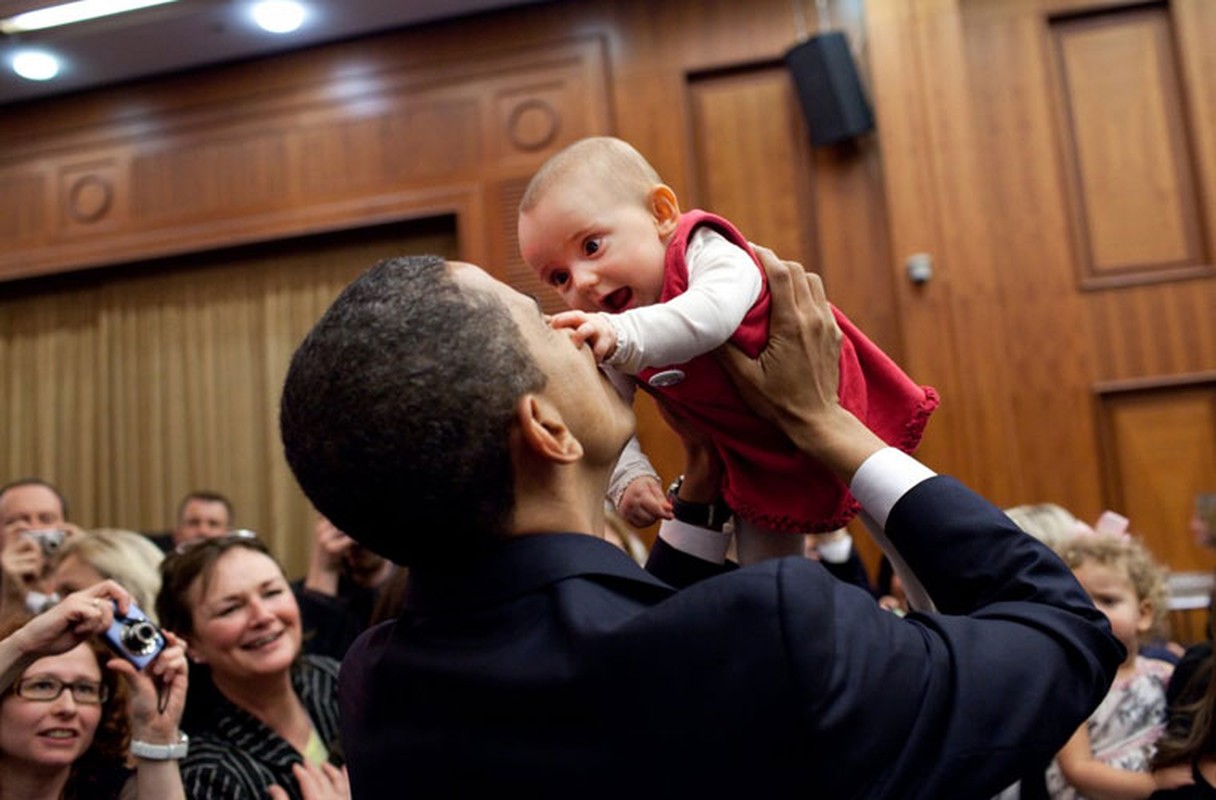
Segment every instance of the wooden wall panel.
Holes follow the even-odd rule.
[[[908,369],[918,380],[937,386],[944,399],[921,450],[931,467],[951,471],[1001,504],[1024,495],[1022,470],[1006,460],[1018,450],[1019,434],[1010,421],[1016,418],[1017,381],[1008,368],[1010,340],[1004,336],[1013,310],[1001,294],[992,235],[993,209],[978,189],[988,181],[988,164],[977,133],[972,106],[975,100],[965,59],[963,30],[955,3],[938,0],[876,0],[866,6],[879,146],[883,155],[889,233],[894,260],[890,278],[897,297]],[[934,277],[924,285],[911,284],[898,266],[912,253],[929,253],[935,262]]]
[[[1105,507],[1128,512],[1135,527],[1175,536],[1189,508],[1187,464],[1169,459],[1178,425],[1188,426],[1187,408],[1158,395],[1152,412],[1137,416],[1115,402],[1112,388],[1188,385],[1216,369],[1215,284],[1211,277],[1208,145],[1216,85],[1189,66],[1205,58],[1194,30],[1182,35],[1184,19],[1216,32],[1216,17],[1189,0],[1163,4],[1033,0],[959,0],[971,106],[985,174],[970,190],[988,210],[998,300],[1010,313],[994,319],[1000,342],[987,369],[1006,371],[1013,388],[1009,424],[1016,434],[1002,464],[996,453],[989,452],[988,469],[1012,469],[1020,475],[1022,494],[995,498],[1004,503],[1054,501],[1091,520]],[[1078,243],[1077,207],[1106,215],[1099,230],[1105,244],[1096,259]],[[1127,469],[1133,452],[1143,473],[1135,496],[1117,492],[1109,470]],[[1163,540],[1159,547],[1182,568],[1195,563],[1194,554]],[[1126,278],[1161,254],[1151,284],[1131,285]],[[1216,440],[1199,429],[1190,444],[1211,455]],[[1172,269],[1169,261],[1179,248],[1188,248],[1188,269]],[[1136,96],[1141,120],[1109,94]],[[1095,157],[1107,165],[1100,169],[1074,167]],[[1072,49],[1055,59],[1061,36]],[[1109,182],[1132,178],[1140,183],[1113,188]],[[1142,228],[1136,215],[1155,220],[1151,229]],[[1123,447],[1115,448],[1112,426],[1118,427]],[[1135,194],[1130,207],[1117,205],[1128,192]],[[1116,77],[1118,91],[1102,82]],[[1068,86],[1058,68],[1066,62]],[[955,113],[939,103],[937,113]]]
[[[1206,383],[1137,388],[1133,390],[1104,392],[1100,396],[1104,433],[1104,462],[1107,466],[1108,495],[1113,505],[1132,520],[1134,531],[1143,536],[1155,555],[1178,571],[1210,571],[1214,565],[1212,553],[1200,547],[1187,530],[1196,494],[1216,486],[1216,378]]]
[[[1056,58],[1056,84],[1082,284],[1088,287],[1183,277],[1210,270],[1210,262],[1201,230],[1201,214],[1195,190],[1196,171],[1181,96],[1180,79],[1167,6],[1157,6],[1053,20],[1050,24]]]
[[[932,464],[954,471],[1002,505],[1053,500],[1092,520],[1102,509],[1128,502],[1135,525],[1146,530],[1187,515],[1190,503],[1186,462],[1140,458],[1139,466],[1155,472],[1138,483],[1142,493],[1115,496],[1108,458],[1131,460],[1134,453],[1169,454],[1179,425],[1194,428],[1194,459],[1213,458],[1216,440],[1185,404],[1163,401],[1143,420],[1118,406],[1122,450],[1112,451],[1110,387],[1191,384],[1216,370],[1216,286],[1211,270],[1213,155],[1216,85],[1206,42],[1216,33],[1212,4],[1187,0],[1156,4],[1073,0],[877,0],[868,6],[867,26],[892,246],[896,260],[915,250],[933,254],[937,272],[928,284],[914,288],[895,277],[902,333],[914,374],[936,383],[945,395],[934,433],[949,430],[950,442],[931,436],[924,449]],[[1074,210],[1083,204],[1101,249],[1079,248]],[[1128,285],[1127,273],[1153,266],[1154,284]],[[1196,554],[1162,546],[1186,568]]]
[[[1055,156],[1057,144],[1054,107],[1049,94],[1051,57],[1045,19],[1033,14],[983,15],[968,8],[964,20],[965,42],[979,146],[985,154],[985,179],[971,190],[991,221],[992,248],[989,258],[999,289],[995,299],[1008,311],[998,320],[997,343],[985,368],[1004,371],[1010,384],[1011,412],[1006,419],[1012,434],[1009,448],[1001,457],[989,452],[989,469],[1013,469],[1021,478],[1016,493],[996,497],[1003,506],[1052,500],[1088,519],[1103,509],[1101,475],[1092,405],[1093,366],[1084,309],[1077,293],[1066,196]]]
[[[44,171],[24,168],[0,175],[0,236],[13,247],[37,246],[42,232],[47,225],[48,195],[48,181]]]
[[[402,219],[453,210],[433,207],[434,188],[479,183],[497,175],[530,173],[547,151],[608,126],[604,44],[598,36],[553,41],[546,49],[486,51],[479,59],[439,60],[416,66],[391,61],[318,86],[303,66],[269,93],[254,93],[236,100],[199,93],[191,107],[148,120],[116,113],[112,121],[91,125],[81,119],[58,132],[44,131],[41,118],[16,118],[14,144],[0,155],[0,176],[12,190],[5,202],[38,208],[44,195],[53,196],[57,214],[27,217],[13,246],[0,253],[0,279],[13,278],[292,235],[314,229],[317,216],[297,212],[329,204],[321,215],[327,229],[367,224],[374,208]],[[339,62],[351,47],[325,50]],[[31,172],[30,161],[46,163],[50,170]],[[497,236],[496,230],[475,232],[478,239]]]
[[[813,253],[813,207],[803,186],[808,176],[809,156],[797,117],[798,109],[790,94],[790,78],[783,68],[763,68],[722,75],[693,76],[688,87],[692,123],[691,137],[695,159],[695,176],[699,204],[732,220],[749,239],[781,253]],[[806,268],[821,271],[819,264],[808,260]],[[682,208],[692,207],[688,201],[682,201]]]

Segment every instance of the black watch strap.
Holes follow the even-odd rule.
[[[668,498],[672,505],[672,512],[675,519],[684,523],[717,531],[721,531],[733,512],[720,496],[712,503],[700,503],[680,499],[678,493],[684,478],[682,474],[671,485],[668,490]]]

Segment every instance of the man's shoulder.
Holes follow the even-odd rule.
[[[341,662],[337,672],[337,679],[340,696],[348,696],[365,686],[374,664],[390,645],[392,632],[398,620],[389,620],[370,627],[359,635],[348,649]]]

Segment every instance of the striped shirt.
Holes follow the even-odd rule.
[[[191,731],[189,754],[180,764],[186,796],[192,800],[265,800],[267,787],[272,784],[280,785],[293,800],[302,800],[297,783],[292,773],[292,765],[303,761],[302,755],[277,733],[246,711],[220,696],[213,718],[215,723],[207,730]],[[318,735],[329,750],[331,763],[341,763],[338,741],[338,707],[336,687],[339,663],[335,659],[304,655],[292,667],[292,685],[308,713]]]

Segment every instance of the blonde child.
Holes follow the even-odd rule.
[[[774,426],[752,415],[710,351],[729,341],[754,358],[767,345],[769,296],[762,268],[746,239],[726,219],[701,211],[681,213],[675,193],[635,149],[617,138],[596,137],[576,142],[545,163],[528,186],[520,206],[519,237],[522,259],[574,309],[552,317],[554,327],[571,329],[578,342],[588,344],[625,395],[631,396],[635,384],[654,395],[668,417],[710,439],[723,469],[720,497],[713,502],[686,503],[676,487],[669,506],[656,475],[634,441],[627,449],[610,484],[610,498],[630,523],[640,527],[666,516],[718,529],[729,510],[735,512],[738,555],[744,563],[802,552],[802,533],[838,530],[858,509],[843,483],[801,453]],[[887,442],[907,451],[914,449],[938,400],[934,390],[914,383],[841,314],[835,313],[842,332],[840,395],[842,403]]]
[[[1156,743],[1165,728],[1166,688],[1174,667],[1167,662],[1140,656],[1140,644],[1152,633],[1161,629],[1167,611],[1165,573],[1141,542],[1125,534],[1095,532],[1075,535],[1057,548],[1097,608],[1106,614],[1115,635],[1127,648],[1127,657],[1120,667],[1110,691],[1086,723],[1067,742],[1046,774],[1049,795],[1056,800],[1079,798],[1148,798],[1157,787],[1149,770]]]

